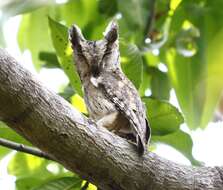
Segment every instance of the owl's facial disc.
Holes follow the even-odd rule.
[[[99,76],[102,71],[106,70],[108,71],[119,66],[118,61],[119,63],[118,34],[118,26],[116,22],[112,21],[113,22],[110,22],[106,29],[104,33],[104,38],[101,40],[96,41],[86,40],[81,32],[80,28],[78,26],[74,25],[70,28],[69,33],[69,39],[72,45],[74,52],[75,61],[79,63],[79,65],[88,65],[85,67],[88,67],[88,72],[95,76],[95,77]]]

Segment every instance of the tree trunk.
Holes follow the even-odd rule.
[[[111,133],[105,129],[98,127],[91,121],[76,110],[65,100],[48,89],[26,70],[20,65],[5,51],[0,48],[0,119],[17,132],[28,140],[34,145],[51,156],[55,160],[71,171],[77,173],[81,177],[106,190],[206,190],[223,190],[223,167],[196,167],[180,165],[160,157],[153,153],[145,153],[144,157],[139,157],[134,146],[129,143],[125,140]]]

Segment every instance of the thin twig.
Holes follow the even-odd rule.
[[[55,160],[52,157],[47,154],[36,148],[35,148],[21,144],[1,138],[0,139],[0,145],[17,151],[26,153],[37,156],[43,158],[50,160]]]
[[[155,15],[155,11],[156,13],[155,8],[156,4],[156,0],[150,0],[150,6],[149,10],[150,10],[148,19],[146,24],[145,31],[145,36],[146,38],[151,31],[152,31]]]

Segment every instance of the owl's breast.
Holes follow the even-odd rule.
[[[104,96],[100,89],[97,88],[90,83],[88,83],[88,84],[84,86],[84,91],[85,95],[84,99],[89,113],[90,117],[96,120],[96,121],[100,119],[106,115],[115,111],[116,111],[116,109],[113,103]]]

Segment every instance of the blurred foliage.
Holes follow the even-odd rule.
[[[71,177],[64,177],[62,178],[56,179],[40,186],[36,188],[33,189],[36,190],[48,190],[46,189],[60,190],[64,189],[69,190],[77,190],[81,189],[81,186],[82,180],[80,180],[80,179],[76,177],[77,178]]]
[[[142,82],[142,71],[143,63],[142,56],[137,46],[133,44],[126,44],[122,42],[121,44],[120,42],[120,54],[122,55],[121,60],[122,65],[121,65],[124,72],[133,83],[137,89],[139,88]]]
[[[78,94],[83,95],[81,87],[81,82],[77,72],[74,66],[72,56],[72,50],[70,45],[69,47],[68,38],[68,28],[67,28],[51,19],[50,17],[49,19],[49,23],[51,34],[52,41],[56,51],[57,57],[58,57],[61,68],[63,69],[69,78],[71,84]]]
[[[164,143],[168,145],[169,145],[174,148],[180,152],[186,157],[190,160],[191,164],[198,166],[202,165],[202,163],[201,163],[193,157],[192,153],[193,143],[191,138],[189,134],[184,132],[183,131],[179,129],[172,133],[165,135],[161,136],[157,136],[157,135],[152,136],[152,140],[158,143]]]
[[[0,122],[0,137],[8,140],[15,141],[22,144],[26,145],[30,145],[30,143],[23,138],[14,131],[6,126],[3,122]],[[5,156],[11,152],[11,150],[9,149],[5,149],[7,148],[0,147],[0,161]]]
[[[59,94],[67,100],[82,113],[87,114],[83,99],[80,80],[76,72],[73,62],[72,53],[68,39],[68,29],[74,22],[81,28],[85,37],[92,40],[103,38],[102,34],[109,21],[115,18],[119,24],[121,63],[122,69],[139,91],[147,108],[147,113],[152,129],[152,143],[164,143],[176,149],[189,159],[192,165],[197,165],[201,164],[192,155],[193,142],[189,134],[181,130],[180,125],[185,122],[190,129],[205,128],[211,119],[223,87],[223,69],[222,65],[223,59],[223,24],[221,20],[223,16],[223,0],[210,1],[206,0],[169,0],[165,1],[157,0],[72,0],[59,4],[52,0],[39,1],[35,0],[8,0],[0,4],[2,18],[0,15],[0,30],[8,16],[22,15],[17,39],[21,51],[29,50],[32,56],[33,63],[38,72],[43,68],[56,68],[63,69],[70,82]],[[66,171],[58,164],[28,155],[17,153],[12,158],[8,167],[9,173],[16,176],[16,186],[17,190],[60,189],[80,189],[83,184],[81,179]],[[0,137],[26,144],[30,144],[2,123],[0,123]],[[169,103],[171,88],[175,91],[180,107],[180,111]],[[0,159],[4,158],[11,150],[0,147]],[[4,47],[4,35],[0,34],[0,44]],[[96,189],[91,183],[87,189]],[[166,71],[160,68],[166,66]],[[54,170],[48,169],[53,165]]]
[[[190,128],[194,129],[198,127],[205,127],[211,118],[218,100],[219,95],[222,89],[222,77],[222,73],[217,75],[214,70],[222,68],[222,59],[216,59],[219,55],[220,49],[215,45],[211,46],[217,35],[222,35],[222,22],[215,18],[222,18],[223,14],[218,8],[223,6],[223,2],[220,0],[215,1],[197,1],[196,3],[193,1],[182,1],[178,8],[176,10],[172,18],[172,23],[170,29],[170,34],[169,47],[172,42],[172,47],[166,48],[166,61],[168,65],[170,78],[177,95],[179,102],[187,123]],[[219,39],[218,44],[221,44],[221,39]]]
[[[150,124],[152,129],[152,136],[155,135],[162,136],[167,134],[172,133],[178,130],[179,130],[180,124],[182,124],[184,121],[183,117],[179,111],[174,106],[167,102],[149,98],[143,98],[143,100],[145,103],[146,107],[150,108],[147,111],[147,116],[149,119]]]

